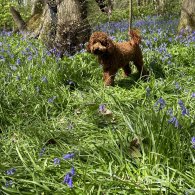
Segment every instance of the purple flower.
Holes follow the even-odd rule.
[[[180,106],[182,113],[183,116],[188,115],[189,115],[189,112],[186,108],[182,100],[179,100],[178,103]]]
[[[55,165],[59,165],[60,163],[60,159],[58,158],[54,158],[54,163]]]
[[[40,157],[42,157],[46,150],[46,148],[42,148],[39,154]]]
[[[20,76],[17,75],[16,77],[17,78],[15,79],[19,81],[20,80]]]
[[[69,153],[65,155],[63,155],[63,158],[64,160],[73,158],[74,157],[74,153]]]
[[[10,69],[14,71],[18,70],[17,69],[17,67],[15,66],[10,66]]]
[[[195,136],[193,136],[191,141],[192,145],[192,146],[195,150]]]
[[[73,124],[70,122],[67,127],[68,130],[70,130],[74,128]]]
[[[146,90],[146,96],[148,97],[149,96],[151,91],[150,87],[147,87]]]
[[[1,61],[5,62],[5,58],[2,56],[0,56],[0,61]]]
[[[69,172],[65,175],[63,183],[66,184],[71,188],[73,187],[73,183],[72,176],[70,172]]]
[[[184,104],[182,100],[179,100],[178,103],[180,106],[180,107],[184,107]]]
[[[54,97],[48,99],[48,103],[53,103],[53,102],[56,98],[56,96],[52,96]]]
[[[99,107],[99,111],[101,112],[105,112],[106,111],[106,107],[105,104],[101,104]]]
[[[38,94],[40,91],[40,87],[38,86],[36,86],[35,89]]]
[[[66,184],[71,188],[73,187],[73,177],[75,174],[75,170],[73,166],[70,171],[71,172],[69,172],[65,175],[63,183]]]
[[[27,58],[29,62],[30,61],[32,60],[32,56],[31,55]]]
[[[13,185],[13,181],[11,180],[7,180],[5,184],[5,187],[8,187]]]
[[[21,59],[19,57],[16,62],[17,65],[20,65],[21,63]]]
[[[73,166],[70,171],[71,174],[74,175],[75,175],[75,170]]]
[[[167,110],[167,114],[171,116],[173,116],[173,109],[171,108]]]
[[[195,92],[193,93],[192,93],[191,97],[194,98],[195,98]]]
[[[181,87],[177,81],[175,84],[175,88],[178,90],[181,90]]]
[[[179,123],[176,117],[175,116],[173,117],[169,120],[168,119],[168,123],[169,123],[173,124],[177,129],[179,127]]]
[[[41,79],[43,83],[44,82],[47,83],[48,81],[46,77],[47,76],[43,76]]]
[[[159,109],[157,110],[162,110],[165,106],[166,105],[165,101],[161,96],[157,101],[154,106],[156,107],[159,106]]]
[[[14,168],[12,168],[6,171],[7,176],[8,175],[13,175],[16,171],[16,169]]]
[[[189,111],[185,108],[182,109],[182,114],[183,116],[188,115],[189,115]]]
[[[153,39],[155,43],[158,39],[156,38],[158,37],[155,37]]]

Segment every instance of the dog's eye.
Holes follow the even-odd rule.
[[[107,42],[101,42],[102,47],[103,46],[107,46]]]

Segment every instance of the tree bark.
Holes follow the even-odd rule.
[[[24,20],[22,18],[20,14],[17,10],[14,9],[14,7],[10,7],[10,11],[13,17],[14,21],[15,22],[17,26],[20,31],[24,31],[26,28],[26,24]]]
[[[89,40],[90,32],[91,28],[87,19],[87,5],[86,0],[33,0],[32,3],[31,17],[25,22],[22,18],[19,12],[13,7],[10,8],[11,13],[14,20],[18,28],[25,36],[30,37],[37,38],[41,40],[50,48],[56,48],[60,55],[69,54],[73,54],[82,47],[80,46]],[[110,10],[111,8],[105,4],[105,0],[96,0],[99,6],[102,11],[108,13],[107,10]],[[112,3],[112,0],[108,1]]]
[[[179,32],[187,30],[186,32],[190,32],[195,31],[195,1],[193,0],[184,0],[182,4],[180,20],[179,24],[178,29]]]
[[[141,5],[141,0],[136,0],[137,6],[140,7]]]

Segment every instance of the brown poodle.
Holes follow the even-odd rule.
[[[113,85],[114,85],[114,79],[116,74],[120,67],[124,70],[124,76],[129,76],[131,73],[131,69],[128,62],[132,61],[137,68],[139,72],[140,76],[144,76],[148,74],[144,67],[143,60],[142,52],[139,46],[141,39],[136,30],[131,30],[129,33],[132,39],[126,42],[119,43],[115,42],[109,38],[107,34],[103,32],[94,32],[91,36],[89,42],[87,46],[87,51],[94,54],[94,55],[98,56],[98,60],[101,65],[102,63],[103,69],[103,76],[104,82],[106,86]]]

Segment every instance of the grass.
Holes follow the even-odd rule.
[[[194,39],[194,34],[187,36],[176,36],[177,19],[153,17],[144,20],[136,21],[134,25],[140,29],[143,36],[143,51],[145,64],[150,71],[151,76],[149,82],[144,82],[138,78],[135,68],[132,76],[126,79],[122,78],[121,72],[117,75],[115,87],[104,87],[102,80],[102,70],[93,56],[84,52],[79,53],[72,57],[66,57],[62,59],[55,57],[36,40],[26,40],[18,36],[2,33],[0,37],[1,46],[0,53],[0,131],[0,189],[2,194],[101,194],[195,194],[195,151],[192,139],[195,135],[195,125],[194,116],[195,112],[194,83],[195,79],[194,58],[195,54]],[[126,20],[102,25],[97,27],[108,32],[115,39],[120,41],[126,39]],[[71,155],[67,160],[67,154]]]

